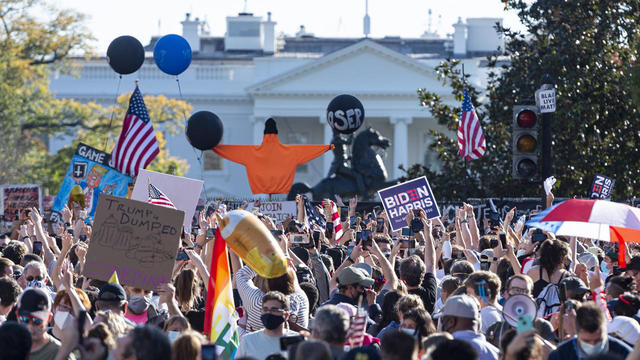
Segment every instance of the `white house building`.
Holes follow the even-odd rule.
[[[179,76],[183,99],[193,105],[194,111],[208,110],[217,114],[224,123],[223,144],[260,144],[265,120],[272,116],[277,122],[280,140],[286,144],[329,144],[333,135],[325,117],[326,107],[333,97],[345,93],[358,97],[365,107],[366,118],[363,127],[371,126],[393,142],[383,159],[391,178],[402,176],[399,165],[409,166],[416,163],[437,167],[435,156],[427,149],[430,142],[428,131],[439,127],[428,111],[420,105],[416,89],[423,88],[438,93],[446,102],[455,103],[449,89],[437,80],[434,68],[443,59],[454,56],[462,59],[474,85],[484,88],[486,77],[486,56],[503,47],[502,40],[493,27],[501,19],[489,18],[468,19],[454,24],[453,36],[443,37],[428,33],[416,38],[385,37],[381,38],[321,38],[306,32],[303,26],[295,36],[276,35],[276,24],[269,13],[266,19],[246,13],[226,18],[227,30],[224,36],[212,36],[203,31],[203,22],[187,15],[183,23],[183,34],[193,49],[193,60],[189,68]],[[187,176],[204,180],[207,195],[243,197],[251,194],[243,166],[220,158],[211,151],[206,151],[201,163],[198,159],[199,152],[190,146],[184,134],[166,138],[170,154],[188,160],[190,167]],[[97,102],[107,106],[113,103],[117,84],[117,77],[103,57],[89,61],[77,59],[82,66],[80,77],[56,76],[51,80],[51,87],[58,97]],[[175,77],[164,74],[153,63],[153,46],[160,37],[153,37],[145,48],[147,52],[145,63],[137,73],[123,77],[120,93],[133,91],[135,79],[144,95],[163,95],[180,99]],[[312,186],[326,176],[333,155],[329,153],[297,168],[295,182],[305,182]],[[69,140],[55,137],[50,142],[50,151],[56,151]]]

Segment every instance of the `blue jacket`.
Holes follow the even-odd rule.
[[[578,349],[577,337],[574,338],[567,340],[559,345],[556,350],[552,351],[549,355],[548,360],[582,360],[587,356]],[[632,351],[632,348],[627,345],[623,342],[613,337],[608,336],[608,354],[614,354],[623,359]]]

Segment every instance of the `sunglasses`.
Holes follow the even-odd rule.
[[[44,321],[41,319],[37,317],[29,315],[25,315],[27,316],[19,316],[18,319],[19,319],[21,323],[26,324],[32,323],[34,325],[39,326],[43,326]]]
[[[38,281],[43,281],[44,279],[44,277],[40,276],[36,277],[32,276],[27,276],[29,277],[26,277],[27,282],[30,282],[34,280],[34,279]]]

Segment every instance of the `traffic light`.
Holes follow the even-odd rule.
[[[539,173],[538,158],[537,152],[539,148],[538,133],[539,111],[536,106],[515,105],[513,108],[512,147],[512,178],[525,180],[537,178]]]

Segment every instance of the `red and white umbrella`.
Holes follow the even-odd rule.
[[[537,228],[559,235],[584,237],[613,242],[618,242],[620,246],[619,255],[621,268],[625,264],[624,255],[624,242],[631,242],[640,243],[640,209],[625,204],[602,200],[570,199],[553,206],[536,215],[528,221],[526,225]]]

